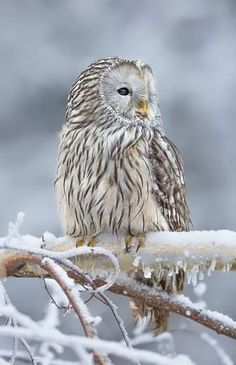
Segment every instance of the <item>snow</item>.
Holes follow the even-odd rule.
[[[59,331],[56,327],[58,323],[54,316],[47,315],[43,321],[35,322],[29,317],[21,313],[10,304],[1,306],[0,311],[3,316],[9,317],[18,322],[23,327],[0,327],[0,336],[11,336],[15,338],[33,339],[42,343],[38,352],[45,357],[44,364],[51,364],[55,353],[60,354],[65,346],[72,349],[78,356],[82,360],[82,364],[92,365],[91,356],[86,351],[92,349],[98,351],[116,355],[122,358],[131,360],[132,362],[143,361],[148,364],[173,365],[193,365],[194,363],[190,360],[188,356],[180,355],[171,358],[147,351],[143,350],[133,350],[130,344],[129,348],[111,341],[105,341],[98,339],[90,339],[77,336],[65,335]],[[69,278],[65,276],[64,270],[54,263],[53,259],[43,258],[43,264],[48,264],[71,291],[74,298],[88,321],[95,321],[90,315],[84,303],[80,302],[79,294],[73,281]],[[53,284],[50,286],[54,291],[55,297],[60,295],[57,285]],[[164,334],[164,339],[169,336]]]
[[[173,264],[175,272],[180,268],[187,269],[189,262],[191,267],[187,274],[187,282],[196,286],[198,279],[203,279],[202,267],[202,263],[207,260],[210,264],[207,272],[209,276],[214,271],[219,257],[225,264],[225,270],[229,271],[232,262],[236,256],[236,232],[225,230],[217,231],[203,231],[181,232],[152,232],[146,235],[145,246],[139,249],[139,255],[135,254],[132,263],[134,267],[138,267],[142,263],[145,275],[150,278],[151,272],[150,262]],[[98,236],[97,240],[101,239],[102,247],[74,247],[75,241],[67,236],[58,238],[49,232],[45,232],[43,236],[39,238],[29,235],[20,235],[19,229],[24,217],[23,213],[18,213],[16,223],[9,225],[8,236],[0,238],[0,248],[17,249],[31,253],[30,247],[33,247],[34,252],[53,259],[66,259],[80,255],[95,254],[108,257],[114,267],[114,271],[108,280],[111,286],[115,282],[119,274],[119,262],[115,254],[121,254],[121,242],[124,243],[125,236],[114,236],[109,234],[105,234]],[[55,252],[47,249],[54,249],[63,244],[72,247],[66,251]],[[104,290],[109,287],[106,286],[97,290]],[[113,253],[109,252],[112,247]]]
[[[152,232],[147,234],[146,240],[146,244],[149,245],[157,244],[171,246],[189,246],[189,247],[205,245],[212,246],[220,246],[224,245],[236,247],[236,232],[229,230],[210,230],[208,231],[201,231],[179,232]]]
[[[201,270],[199,273],[199,280],[202,280],[200,281],[204,280],[204,276],[205,277],[203,272]]]
[[[205,315],[209,318],[215,321],[219,321],[222,322],[223,325],[227,327],[231,327],[235,329],[236,329],[236,322],[227,315],[221,313],[217,311],[214,311],[207,309],[202,313]]]
[[[147,278],[151,278],[152,272],[151,268],[147,266],[148,267],[145,267],[143,271],[144,271],[144,277]]]
[[[23,222],[24,220],[25,214],[22,212],[18,212],[16,222],[14,223],[9,222],[8,233],[8,238],[9,240],[14,237],[19,237],[19,228]]]
[[[82,364],[77,362],[79,361],[71,361],[56,359],[49,359],[50,363],[46,363],[49,365],[79,365]],[[26,353],[22,351],[18,351],[17,354],[17,359],[24,361],[28,363],[28,357]],[[8,358],[10,357],[10,352],[7,350],[0,349],[0,360],[2,356],[3,357]],[[41,356],[38,355],[37,358],[37,365],[39,364],[46,365],[45,357],[43,355]],[[9,364],[8,361],[6,364],[10,365]],[[0,363],[1,365],[1,361]]]
[[[179,247],[186,247],[185,252],[185,256],[188,257],[189,255],[189,248],[193,248],[195,246],[200,246],[204,245],[217,247],[218,246],[229,246],[236,247],[236,232],[229,230],[206,230],[202,231],[176,232],[165,231],[157,232],[150,232],[146,234],[145,241],[145,246],[151,247],[157,244],[161,246]],[[107,234],[103,233],[103,234],[98,235],[97,239],[105,243],[111,243],[115,245],[123,241],[124,243],[124,236],[120,235],[115,235]]]
[[[134,267],[141,267],[146,275],[150,277],[150,271],[160,269],[164,266],[169,267],[174,272],[178,272],[182,267],[187,273],[187,283],[196,286],[199,280],[204,280],[205,274],[210,276],[214,270],[221,268],[228,272],[236,259],[236,232],[228,230],[223,230],[211,231],[172,232],[151,232],[146,234],[144,247],[143,245],[136,254],[137,243],[135,237],[132,242],[130,251],[125,259],[124,248],[125,237],[121,235],[115,236],[108,234],[103,234],[97,237],[103,248],[104,247],[110,250],[117,256],[122,258],[122,262],[126,267],[128,271],[128,257],[130,254],[131,265]],[[206,273],[203,272],[208,268]]]
[[[99,351],[115,354],[133,361],[144,361],[151,363],[182,365],[194,364],[186,355],[180,355],[171,359],[142,350],[133,350],[122,320],[120,318],[114,305],[112,309],[116,314],[116,318],[121,329],[128,346],[117,350],[117,344],[111,342],[95,339],[90,343],[88,339],[67,335],[71,340],[71,345],[65,340],[64,335],[56,328],[60,325],[56,305],[49,305],[45,318],[37,323],[16,310],[10,303],[6,304],[2,299],[0,305],[0,311],[2,315],[6,315],[21,324],[25,328],[20,328],[15,325],[11,328],[0,328],[0,334],[7,336],[12,334],[15,339],[15,344],[12,359],[17,355],[17,338],[21,336],[28,339],[34,332],[34,338],[41,342],[39,349],[39,354],[46,354],[48,364],[54,360],[54,354],[60,354],[65,346],[69,346],[86,364],[92,364],[91,356],[86,351],[93,348]],[[119,284],[120,276],[119,259],[105,247],[73,247],[65,251],[53,251],[48,248],[54,249],[62,244],[74,243],[66,237],[58,238],[48,231],[40,238],[28,235],[20,236],[19,229],[24,216],[20,213],[15,224],[10,223],[7,237],[0,238],[0,249],[34,253],[43,256],[42,265],[49,265],[59,279],[70,293],[76,306],[79,308],[84,319],[93,326],[101,321],[101,317],[92,317],[87,307],[80,297],[78,287],[72,279],[68,277],[67,273],[58,263],[62,264],[81,273],[81,269],[73,264],[69,259],[81,255],[91,255],[105,256],[110,260],[113,267],[112,274],[108,274],[108,283],[94,291],[101,292],[107,289],[117,281]],[[194,251],[195,247],[201,248],[200,260],[203,260],[205,253],[209,247],[226,247],[229,252],[236,247],[236,232],[225,231],[185,232],[159,232],[147,234],[145,248],[140,248],[140,255],[136,254],[131,262],[135,268],[141,264],[143,269],[145,278],[150,278],[153,268],[145,263],[145,255],[141,252],[147,249],[152,257],[152,249],[160,245],[167,247],[182,249],[183,256],[176,255],[176,264],[170,275],[182,268],[186,268],[187,260],[195,260],[197,256]],[[200,311],[202,315],[212,320],[221,322],[222,326],[236,328],[236,322],[229,317],[218,312],[205,309],[205,302],[193,303],[181,294],[170,298],[174,302],[186,307],[186,316],[191,316],[192,310]],[[205,278],[199,263],[195,263],[187,273],[187,281],[195,286],[195,294],[200,297],[204,294],[206,288],[204,283],[197,284],[197,280]],[[57,284],[47,281],[47,285],[51,288],[53,297],[58,305],[68,306],[68,300]],[[212,257],[206,257],[211,263],[208,270],[208,275],[215,270],[218,254],[214,253]],[[231,361],[223,351],[219,350],[218,355],[221,359],[223,365],[232,365]],[[145,326],[143,322],[135,332],[139,337]],[[162,263],[165,258],[156,256],[153,261]],[[82,344],[80,348],[75,346],[74,337]],[[113,238],[109,234],[105,238],[109,241],[110,246]],[[38,329],[48,330],[48,337]],[[225,269],[230,270],[230,262],[226,262]],[[4,295],[4,288],[0,285],[0,292]]]
[[[223,224],[236,229],[235,211],[236,203],[235,184],[236,178],[235,159],[236,108],[235,97],[236,84],[235,61],[236,57],[235,36],[235,0],[191,1],[181,0],[170,9],[170,1],[152,1],[141,9],[119,3],[103,1],[80,2],[73,0],[69,2],[59,0],[59,6],[50,11],[48,1],[32,2],[22,10],[22,2],[2,1],[1,13],[2,21],[1,41],[2,59],[2,70],[9,70],[1,74],[1,175],[0,179],[1,193],[1,236],[9,220],[19,207],[29,214],[26,225],[28,232],[40,234],[47,228],[59,233],[59,224],[53,194],[53,177],[55,172],[57,133],[63,123],[66,95],[74,76],[91,61],[108,54],[116,54],[131,58],[141,58],[151,64],[159,79],[162,112],[165,128],[180,148],[186,164],[188,198],[196,227],[219,227]],[[222,310],[230,310],[227,297],[229,285],[234,289],[234,274],[226,275],[227,285],[218,289],[217,276],[211,280],[212,289],[208,299]],[[199,365],[206,364],[208,356],[200,350],[197,357]],[[19,292],[18,299],[21,304],[28,303]],[[236,359],[236,345],[232,340],[232,354]],[[124,26],[124,15],[129,19]],[[183,339],[181,345],[183,349],[186,345]],[[190,347],[196,347],[195,340]],[[131,314],[127,310],[126,319]]]
[[[41,247],[49,246],[55,248],[56,244],[59,246],[62,244],[75,241],[65,236],[66,237],[56,238],[52,233],[46,232],[42,237],[38,238],[30,235],[26,235],[20,236],[19,229],[23,221],[24,213],[18,213],[16,223],[9,223],[9,234],[5,237],[0,237],[0,249],[15,250],[29,253],[33,253],[56,260],[63,261],[67,266],[75,268],[75,266],[67,259],[72,257],[89,254],[101,255],[109,258],[114,267],[112,273],[105,272],[105,278],[107,283],[97,288],[96,291],[99,292],[107,290],[109,287],[113,285],[119,275],[120,270],[118,259],[107,249],[99,247],[93,247],[93,248],[85,246],[81,247],[75,247],[65,251],[50,251],[47,249]],[[4,277],[4,270],[1,268],[0,274]]]
[[[57,279],[58,277],[61,283],[62,282],[66,290],[68,289],[70,292],[71,297],[73,297],[73,300],[76,306],[79,308],[81,315],[86,322],[93,325],[96,325],[101,322],[101,317],[92,317],[90,313],[89,312],[88,308],[84,303],[82,299],[80,298],[78,288],[77,290],[77,285],[75,284],[73,279],[69,278],[66,272],[61,266],[57,264],[50,258],[44,258],[42,261],[42,265],[48,265],[56,275]]]
[[[231,327],[236,330],[236,321],[233,320],[228,316],[219,312],[203,308],[205,307],[205,303],[203,302],[194,303],[187,297],[181,294],[180,294],[173,297],[173,301],[182,305],[186,306],[187,310],[191,311],[191,309],[193,309],[201,312],[202,315],[214,321],[220,321],[224,327]]]
[[[205,309],[205,302],[200,302],[194,303],[187,297],[182,294],[173,295],[169,295],[161,290],[158,294],[159,297],[163,297],[163,299],[168,299],[169,302],[174,304],[175,303],[180,305],[186,309],[185,315],[190,316],[192,310],[197,311],[201,313],[202,317],[208,318],[216,322],[220,322],[221,326],[227,328],[231,328],[236,330],[236,322],[228,316],[219,312],[207,309]],[[148,288],[144,285],[142,285],[129,278],[127,279],[124,275],[119,277],[117,283],[121,285],[129,286],[133,289],[137,288],[137,291],[141,289],[143,294],[144,293],[151,295],[157,296],[157,292],[156,289]]]
[[[188,356],[180,354],[172,358],[169,358],[146,350],[130,349],[123,345],[116,342],[97,339],[94,339],[64,334],[58,331],[51,331],[49,332],[38,326],[37,330],[35,332],[28,328],[18,328],[14,329],[9,327],[5,328],[0,328],[0,336],[14,336],[20,338],[22,337],[30,339],[34,338],[35,341],[39,341],[43,339],[44,341],[55,342],[70,348],[74,350],[78,348],[78,344],[85,349],[90,349],[109,354],[112,354],[124,359],[128,359],[132,361],[144,361],[148,364],[163,365],[194,365],[194,363]]]
[[[99,291],[108,289],[117,279],[120,272],[118,259],[107,249],[98,247],[89,247],[85,246],[77,248],[75,247],[63,252],[50,251],[41,247],[42,243],[41,238],[32,237],[28,235],[24,236],[19,236],[19,227],[23,220],[23,214],[19,213],[15,224],[10,225],[8,236],[0,239],[0,248],[16,250],[35,253],[44,256],[43,263],[48,263],[56,269],[58,274],[65,283],[69,289],[73,290],[75,296],[75,285],[72,279],[68,278],[66,272],[52,260],[63,260],[67,266],[74,266],[68,259],[68,258],[86,254],[95,254],[107,256],[111,261],[114,266],[114,274],[104,286],[97,289]],[[188,243],[189,247],[196,245],[213,245],[216,247],[222,244],[226,244],[230,247],[236,246],[236,233],[225,230],[220,231],[188,232],[161,232],[151,233],[147,235],[147,241],[146,245],[150,250],[149,243],[156,242],[170,246],[177,245],[184,245]],[[235,322],[228,317],[220,313],[206,310],[205,314],[215,320],[223,321],[227,325],[235,327]],[[197,275],[202,276],[199,265],[195,264],[187,274],[187,281],[195,286],[197,285]],[[175,299],[183,304],[197,310],[204,310],[203,303],[193,305],[187,298],[180,295]],[[59,240],[49,233],[47,233],[44,238],[48,241],[52,240],[54,245]],[[144,274],[146,278],[151,277],[151,268],[148,266],[144,266]],[[216,261],[216,257],[214,257],[209,268],[208,273],[215,269]],[[136,256],[133,263],[138,264],[142,256]],[[179,259],[177,262],[179,267],[183,267],[184,263]],[[189,248],[187,255],[184,249],[185,256],[189,257]],[[108,240],[108,235],[103,237]],[[59,239],[60,243],[63,240]]]
[[[0,281],[0,307],[4,306],[5,304],[5,297],[6,293],[5,289],[1,280]]]
[[[202,297],[206,292],[207,291],[207,287],[206,283],[200,282],[202,283],[200,283],[194,288],[194,292],[198,297]]]
[[[156,265],[157,270],[159,264],[169,265],[173,272],[177,272],[182,267],[187,273],[187,283],[196,286],[199,280],[204,280],[204,265],[210,263],[207,272],[208,277],[214,271],[218,260],[220,261],[226,271],[229,271],[236,256],[236,233],[228,230],[223,230],[219,231],[169,232],[158,232],[146,234],[145,246],[140,248],[139,255],[130,253],[132,264],[134,268],[141,265],[143,269],[145,277],[150,278],[153,270],[152,265]],[[91,277],[97,277],[98,271],[101,278],[105,277],[107,284],[95,290],[102,291],[106,290],[115,282],[119,275],[120,270],[118,256],[122,255],[124,261],[126,259],[120,243],[124,241],[124,237],[115,237],[111,235],[102,235],[101,247],[73,247],[74,241],[70,238],[66,237],[56,237],[52,234],[47,232],[40,238],[29,235],[20,236],[19,232],[19,228],[22,221],[22,214],[20,214],[15,225],[11,224],[11,228],[8,236],[0,238],[0,248],[34,253],[57,260],[64,260],[81,255],[94,254],[106,257],[111,261],[113,268],[109,270],[107,268],[102,273],[102,265],[98,266],[94,266],[90,273]],[[61,248],[61,244],[71,248],[64,251],[54,251]]]
[[[140,263],[141,259],[141,256],[136,256],[133,262],[133,266],[138,267]]]
[[[164,332],[160,334],[157,336],[153,336],[153,332],[149,332],[145,333],[137,334],[131,341],[132,345],[135,346],[151,343],[153,343],[157,345],[155,346],[160,354],[164,355],[168,355],[169,357],[174,356],[176,352],[175,349],[174,339],[173,335],[169,332]]]

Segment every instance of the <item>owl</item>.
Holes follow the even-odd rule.
[[[129,242],[130,237],[142,237],[149,231],[188,231],[192,225],[185,195],[185,186],[183,164],[179,151],[171,140],[164,133],[160,114],[158,93],[154,75],[150,66],[140,61],[113,57],[98,60],[90,65],[81,73],[72,86],[69,94],[66,115],[66,120],[60,135],[58,163],[55,186],[64,233],[75,238],[92,238],[101,233],[123,234]],[[145,279],[141,270],[134,274],[136,280],[151,286],[160,287],[169,292],[177,292],[183,289],[184,275],[183,271],[173,274],[166,269],[152,274],[151,278]],[[147,316],[157,334],[167,328],[168,313],[165,309],[148,307],[137,299],[130,305],[136,320]]]

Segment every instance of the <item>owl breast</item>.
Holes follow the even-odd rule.
[[[155,186],[151,164],[148,157],[149,151],[148,141],[144,138],[140,138],[133,144],[127,142],[123,151],[114,141],[118,141],[119,136],[111,141],[98,139],[84,143],[83,137],[80,144],[71,137],[71,143],[67,143],[62,150],[60,155],[64,162],[58,168],[58,179],[56,185],[58,199],[60,203],[61,215],[65,233],[76,237],[93,236],[102,232],[119,233],[135,235],[149,231],[168,230],[168,224],[162,213],[154,194]]]

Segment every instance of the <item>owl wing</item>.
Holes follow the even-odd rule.
[[[155,131],[155,135],[151,142],[150,157],[152,166],[154,182],[154,192],[158,204],[161,209],[164,216],[169,225],[169,229],[172,231],[188,231],[193,227],[188,206],[186,201],[184,171],[183,161],[179,151],[172,141],[167,137],[158,131]]]

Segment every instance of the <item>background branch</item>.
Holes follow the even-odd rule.
[[[54,279],[60,286],[66,295],[68,299],[70,304],[79,318],[83,328],[84,332],[87,337],[97,339],[97,333],[93,321],[95,320],[90,315],[86,306],[82,300],[80,299],[78,290],[75,287],[74,281],[68,277],[65,271],[50,258],[44,258],[41,263],[42,268],[43,268],[49,273],[50,277]],[[94,359],[97,365],[112,365],[111,361],[109,360],[107,356],[102,355],[94,351]]]

